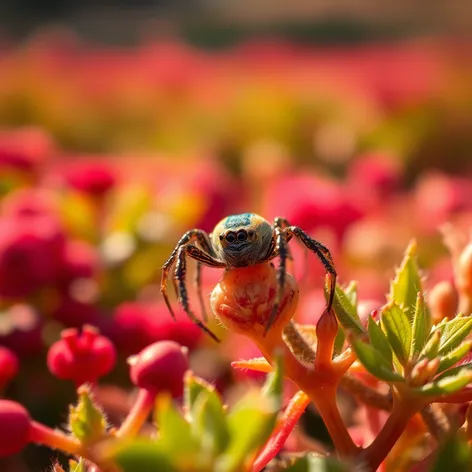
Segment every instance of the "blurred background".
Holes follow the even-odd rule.
[[[217,347],[181,314],[174,324],[159,295],[160,268],[183,233],[194,226],[210,232],[220,219],[235,212],[257,212],[271,221],[276,215],[285,217],[331,248],[342,284],[357,279],[364,311],[381,306],[392,274],[411,238],[416,238],[428,290],[441,281],[452,281],[453,269],[440,229],[450,222],[469,235],[472,221],[472,42],[472,14],[466,1],[449,2],[299,1],[113,1],[2,0],[0,8],[0,342],[20,358],[20,374],[4,388],[4,395],[24,402],[36,419],[57,427],[67,423],[67,404],[75,400],[74,385],[54,378],[46,369],[46,352],[64,327],[96,326],[114,341],[121,357],[116,368],[96,393],[114,423],[125,416],[131,390],[125,359],[156,339],[174,339],[190,347],[195,371],[215,383],[228,401],[261,376],[230,371],[229,361],[259,354],[213,320],[209,321],[224,341]],[[323,308],[323,268],[313,255],[304,262],[304,251],[294,241],[291,271],[300,279],[301,301],[296,317],[299,322],[315,323]],[[47,470],[56,454],[33,446],[23,454],[0,463],[1,471]],[[310,410],[297,445],[307,436],[327,440],[316,414]],[[222,273],[209,268],[204,271],[204,292],[208,294]],[[194,308],[199,309],[195,292],[191,291]]]

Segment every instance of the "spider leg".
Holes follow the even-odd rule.
[[[335,269],[333,260],[329,249],[319,242],[309,237],[303,230],[296,226],[291,226],[285,229],[286,234],[292,234],[298,239],[311,251],[315,253],[322,263],[326,270],[329,276],[329,295],[327,307],[328,311],[331,310],[334,299],[337,274]]]
[[[180,296],[180,301],[184,310],[193,323],[194,323],[202,330],[212,337],[215,341],[219,342],[219,340],[215,334],[195,316],[189,305],[189,302],[185,278],[187,268],[186,257],[188,255],[200,262],[204,263],[213,267],[225,267],[224,263],[218,261],[195,246],[191,245],[184,245],[179,248],[177,255],[177,260],[174,274],[174,278],[177,282]]]
[[[286,270],[286,262],[287,258],[291,258],[287,244],[289,239],[285,233],[284,228],[288,225],[288,221],[283,218],[276,218],[274,222],[274,235],[271,246],[272,248],[272,254],[269,253],[267,259],[270,260],[277,255],[280,257],[280,264],[277,273],[277,290],[271,313],[270,313],[268,321],[264,331],[264,336],[265,336],[276,319],[280,308],[280,304],[282,300],[283,291],[285,286]]]
[[[160,288],[161,293],[172,317],[175,319],[175,314],[171,306],[167,293],[168,276],[175,261],[180,248],[186,245],[193,240],[197,240],[201,246],[203,250],[207,252],[214,257],[215,255],[210,243],[209,237],[205,231],[197,229],[193,229],[186,232],[180,239],[169,257],[162,267],[162,272]],[[173,285],[176,296],[178,296],[179,291],[177,282],[173,279]]]
[[[198,261],[197,260],[196,273],[195,280],[195,284],[197,288],[198,295],[201,312],[203,320],[206,322],[208,321],[208,318],[205,306],[202,290],[201,278],[202,264]]]

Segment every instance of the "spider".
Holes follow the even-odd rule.
[[[229,270],[260,264],[268,264],[276,257],[280,257],[280,264],[277,271],[277,291],[274,302],[264,333],[266,334],[277,317],[284,289],[286,274],[286,261],[290,257],[288,242],[294,237],[298,238],[308,249],[317,255],[330,277],[329,296],[327,306],[329,311],[332,306],[335,292],[336,272],[329,249],[317,241],[311,238],[299,227],[290,225],[285,218],[277,217],[272,225],[262,217],[253,213],[245,213],[226,217],[217,224],[210,235],[199,229],[189,230],[181,237],[162,269],[161,292],[171,315],[176,319],[167,294],[168,275],[175,263],[175,269],[173,278],[174,288],[184,310],[192,321],[215,340],[219,341],[215,334],[196,316],[190,308],[185,279],[187,267],[187,256],[197,261],[196,281],[203,320],[207,320],[201,288],[201,265]]]

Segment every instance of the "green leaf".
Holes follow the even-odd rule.
[[[450,375],[426,384],[421,387],[412,389],[413,391],[425,396],[434,396],[455,393],[463,388],[472,381],[472,370],[463,367],[456,375]]]
[[[444,324],[441,330],[442,334],[438,353],[443,354],[454,349],[459,346],[472,330],[472,317],[463,317],[455,318]]]
[[[276,409],[282,407],[283,381],[284,377],[283,368],[283,357],[276,352],[274,366],[274,370],[268,374],[266,381],[262,389],[262,395],[268,398],[269,401],[275,402]]]
[[[112,458],[120,467],[123,472],[180,472],[171,463],[169,458],[165,452],[161,450],[156,442],[148,439],[138,438],[124,443],[118,446],[112,454]],[[182,456],[182,449],[180,452]]]
[[[185,410],[191,414],[195,402],[201,392],[208,391],[213,391],[214,387],[206,381],[194,375],[192,371],[187,371],[184,378],[184,406]]]
[[[82,386],[79,390],[79,400],[76,406],[71,405],[69,411],[69,426],[72,433],[77,439],[83,443],[92,443],[102,438],[106,433],[106,421],[103,413],[99,407],[95,405],[92,400],[89,388]]]
[[[416,242],[412,241],[406,250],[404,258],[398,270],[397,270],[395,279],[391,282],[389,298],[389,301],[394,302],[400,306],[406,313],[410,320],[413,316],[417,297],[417,293],[422,291],[422,287],[421,280],[417,263],[417,249]]]
[[[452,470],[464,472],[472,472],[472,450],[467,443],[466,439],[457,434],[447,439],[448,440],[443,444],[441,444],[437,453],[432,467],[430,468],[430,472],[443,472],[448,470]]]
[[[227,418],[230,435],[230,442],[224,454],[221,455],[217,461],[215,471],[220,472],[233,472],[245,470],[257,451],[262,447],[270,436],[276,423],[276,419],[282,402],[283,375],[281,357],[277,356],[274,371],[269,375],[264,388],[260,391],[252,391],[236,404]]]
[[[393,368],[390,362],[383,356],[383,354],[372,346],[359,340],[353,339],[352,345],[359,360],[370,373],[376,377],[387,382],[397,382],[406,380],[400,375],[392,370]]]
[[[411,327],[407,316],[403,310],[394,302],[390,302],[387,306],[382,309],[381,318],[381,323],[391,347],[396,356],[401,364],[404,366],[408,363],[412,336]]]
[[[431,329],[431,320],[429,311],[422,294],[418,291],[413,321],[412,336],[412,340],[410,352],[410,357],[421,352],[425,344]]]
[[[427,341],[420,354],[420,357],[426,357],[431,360],[437,357],[439,349],[441,337],[441,333],[440,329],[435,329],[430,335]]]
[[[352,295],[347,295],[345,291],[338,285],[336,285],[334,303],[333,301],[333,306],[337,319],[344,329],[351,331],[355,335],[364,335],[366,331],[361,322],[358,315],[356,306],[352,302]]]
[[[352,281],[345,287],[344,292],[348,299],[351,305],[354,307],[356,315],[358,318],[357,312],[358,300],[358,296],[357,283],[354,281]]]
[[[197,462],[200,451],[200,446],[199,441],[192,433],[190,424],[183,418],[174,405],[170,396],[166,394],[158,395],[154,417],[159,429],[159,436],[158,443],[161,450],[165,452],[175,466],[179,468],[188,468],[192,466]],[[183,450],[186,454],[181,454]]]
[[[445,355],[441,357],[439,366],[438,373],[443,371],[454,365],[458,362],[470,352],[472,345],[472,341],[465,341],[456,348]]]
[[[351,469],[349,465],[342,463],[331,457],[316,456],[311,454],[298,459],[295,463],[284,470],[287,472],[349,472]]]
[[[370,342],[373,348],[381,352],[383,356],[388,362],[391,366],[392,360],[392,351],[387,338],[385,334],[380,327],[369,314],[368,323],[368,330]]]
[[[335,356],[341,354],[343,351],[343,349],[346,337],[341,325],[339,325],[338,330],[334,343],[334,354]]]
[[[215,391],[202,391],[193,406],[193,420],[191,426],[194,437],[198,438],[203,450],[208,454],[215,457],[224,451],[228,445],[230,440],[229,432],[223,405],[219,396]]]
[[[439,380],[447,377],[455,375],[464,369],[471,370],[472,372],[472,363],[466,363],[454,367],[447,370],[438,375],[435,380]]]

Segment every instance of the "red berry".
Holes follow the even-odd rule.
[[[183,378],[185,373],[189,367],[187,355],[185,348],[172,341],[161,341],[150,345],[143,350],[138,354],[129,358],[131,379],[134,384],[139,387],[154,392],[168,391],[174,397],[178,397],[182,395],[183,389]]]
[[[19,364],[18,360],[16,356],[13,352],[6,348],[0,346],[0,389],[4,387],[11,379],[15,377],[18,372],[19,368]]]
[[[17,403],[9,400],[0,400],[0,457],[17,453],[26,446],[29,441],[30,422],[30,418],[27,410]]]
[[[53,344],[49,350],[48,355],[47,362],[49,370],[56,376],[62,379],[73,380],[77,386],[87,382],[94,383],[102,376],[108,373],[114,366],[116,359],[116,351],[113,345],[109,339],[99,334],[98,330],[91,326],[85,325],[82,330],[81,334],[74,328],[63,330],[61,335],[62,339]]]

